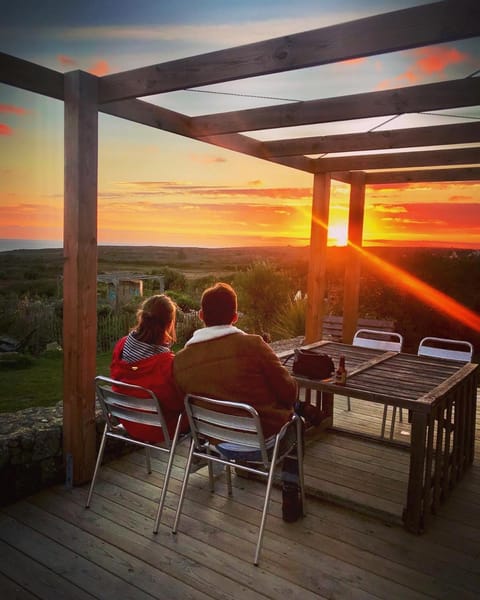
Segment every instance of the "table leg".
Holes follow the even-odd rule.
[[[422,412],[412,411],[411,443],[410,454],[410,463],[407,496],[407,502],[403,517],[404,523],[406,529],[415,533],[421,533],[423,529],[423,508],[424,492],[423,488],[425,467],[426,443],[427,415]]]

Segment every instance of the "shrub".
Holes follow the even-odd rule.
[[[305,297],[297,300],[291,299],[281,308],[272,324],[271,331],[273,340],[284,339],[288,339],[305,335],[305,329],[307,300]]]
[[[234,284],[238,294],[239,304],[239,310],[244,313],[242,321],[250,331],[261,334],[265,332],[269,332],[279,312],[289,301],[291,290],[291,282],[287,275],[270,262],[266,261],[255,262],[244,271],[235,275]]]

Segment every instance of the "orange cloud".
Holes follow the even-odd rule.
[[[365,61],[367,59],[364,57],[358,57],[360,58],[355,58],[342,61],[339,64],[347,66],[354,66]]]
[[[96,62],[95,62],[89,70],[90,73],[97,76],[102,76],[107,74],[110,70],[110,68],[106,60],[100,60]]]
[[[57,58],[58,62],[63,66],[75,66],[77,65],[77,61],[71,57],[64,55],[58,55]]]
[[[228,161],[225,158],[205,155],[191,155],[191,160],[194,162],[202,164],[225,163]]]
[[[455,48],[433,47],[415,49],[412,54],[419,56],[414,68],[418,70],[420,73],[429,74],[443,72],[448,66],[462,62],[468,61],[468,55],[459,51]]]
[[[5,124],[1,123],[0,124],[0,135],[12,135],[13,133],[13,132],[12,128]]]
[[[0,113],[9,113],[19,115],[24,115],[29,113],[29,111],[28,110],[18,106],[4,104],[0,104]]]
[[[468,61],[470,57],[468,54],[461,52],[455,48],[449,47],[434,46],[412,50],[410,54],[415,59],[413,63],[406,71],[391,79],[387,79],[382,81],[377,85],[377,89],[383,89],[411,84],[427,79],[427,77],[436,74],[442,74],[452,65]]]

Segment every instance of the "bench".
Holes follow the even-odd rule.
[[[343,317],[335,315],[328,315],[323,318],[323,333],[322,335],[323,339],[335,341],[342,341]],[[357,329],[364,328],[389,332],[393,332],[395,324],[393,320],[381,320],[369,318],[359,318],[357,322]]]

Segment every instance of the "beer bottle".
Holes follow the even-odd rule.
[[[339,385],[345,385],[346,381],[347,373],[345,365],[345,357],[344,355],[340,355],[339,360],[339,364],[337,369],[335,373],[335,383]]]

